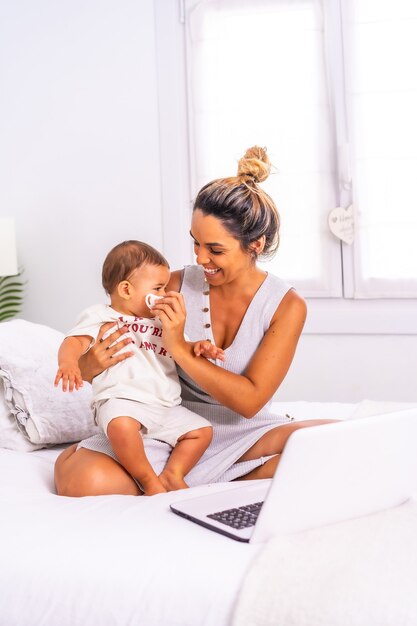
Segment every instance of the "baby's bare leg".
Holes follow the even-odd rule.
[[[176,445],[173,449],[166,465],[163,471],[160,475],[160,480],[167,490],[175,490],[189,487],[183,479],[187,474],[196,464],[210,444],[212,437],[212,427],[204,427],[189,432],[180,437]]]
[[[143,488],[145,495],[151,495],[167,491],[154,471],[145,454],[142,437],[140,432],[141,424],[136,420],[127,416],[121,416],[111,420],[107,428],[107,434],[110,440],[113,449],[121,465],[140,483]]]

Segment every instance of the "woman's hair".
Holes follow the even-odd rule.
[[[199,192],[194,203],[193,210],[199,209],[206,215],[211,215],[219,219],[232,236],[239,241],[243,250],[249,252],[256,260],[256,252],[251,248],[251,244],[265,235],[265,246],[259,257],[265,259],[270,258],[275,254],[279,244],[279,234],[280,220],[278,211],[273,200],[258,184],[266,179],[270,175],[271,164],[265,148],[254,146],[246,151],[245,155],[239,160],[237,176],[215,180],[205,185]]]
[[[107,294],[111,294],[122,280],[128,280],[133,271],[141,267],[146,264],[155,266],[162,265],[169,268],[169,264],[162,254],[148,244],[134,240],[129,240],[116,245],[107,255],[102,268],[102,284]]]

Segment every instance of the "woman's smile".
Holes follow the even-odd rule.
[[[208,276],[213,276],[216,274],[220,271],[221,271],[220,268],[208,268],[203,266],[204,273]]]

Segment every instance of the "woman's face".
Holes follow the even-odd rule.
[[[242,273],[253,267],[253,262],[250,254],[242,250],[240,242],[228,232],[220,220],[210,215],[204,215],[201,210],[197,209],[193,212],[190,233],[193,238],[197,264],[203,267],[206,280],[211,285],[216,286],[225,284],[240,278]]]

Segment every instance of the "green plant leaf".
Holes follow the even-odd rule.
[[[7,313],[0,314],[0,322],[8,320],[13,318],[21,311],[17,310],[12,310]]]
[[[14,293],[23,293],[23,289],[21,288],[11,288],[5,287],[4,289],[0,289],[1,294],[4,295]]]
[[[23,302],[23,298],[13,297],[7,297],[9,298],[0,299],[0,309],[11,306],[19,306]]]
[[[21,268],[18,275],[3,277],[0,278],[0,322],[11,319],[20,313],[22,307],[24,287],[26,283],[20,280],[24,268]]]

